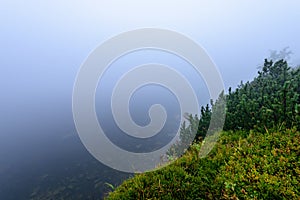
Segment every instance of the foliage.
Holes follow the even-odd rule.
[[[286,61],[280,60],[275,63],[271,61],[265,60],[265,64],[261,71],[258,72],[258,76],[251,82],[241,83],[233,93],[229,88],[229,93],[226,101],[227,105],[226,120],[224,128],[226,130],[237,130],[241,129],[248,130],[255,128],[259,129],[270,128],[281,124],[288,128],[295,126],[300,130],[300,114],[299,110],[300,104],[300,72],[299,68],[294,69],[289,67]]]
[[[266,59],[263,68],[258,72],[258,76],[251,82],[243,83],[243,81],[233,93],[230,87],[228,94],[221,93],[218,100],[215,102],[211,101],[211,105],[201,106],[201,116],[186,115],[187,123],[183,123],[180,130],[180,140],[170,148],[167,154],[169,158],[173,159],[182,155],[192,142],[191,137],[195,136],[194,142],[201,142],[206,136],[209,128],[220,127],[220,122],[216,119],[222,119],[222,117],[213,117],[214,115],[219,116],[223,115],[223,106],[222,102],[226,102],[226,118],[224,126],[224,130],[249,130],[254,129],[262,131],[266,128],[272,128],[278,126],[282,126],[287,128],[296,127],[300,130],[300,68],[290,68],[285,60],[279,60],[275,63]],[[283,55],[290,54],[286,48],[279,53]]]
[[[218,100],[202,108],[200,117],[190,115],[186,116],[188,123],[183,123],[180,130],[180,139],[168,152],[169,159],[172,160],[185,152],[185,155],[178,159],[170,165],[152,172],[137,175],[133,178],[125,182],[106,198],[111,199],[300,199],[300,132],[300,68],[292,68],[282,59],[275,62],[266,59],[264,65],[254,80],[246,83],[241,83],[234,92],[230,87],[227,95],[221,93]],[[226,118],[222,134],[219,141],[207,157],[202,158],[200,151],[205,137],[210,138],[211,134],[208,130],[219,131],[214,129],[224,122],[213,117],[224,115],[225,103],[226,100]],[[195,142],[188,148],[191,142],[191,136],[196,133]],[[286,49],[279,54],[289,55]]]
[[[168,149],[167,153],[166,153],[169,160],[171,161],[175,158],[177,158],[181,156],[189,147],[193,141],[198,142],[203,140],[203,139],[206,135],[209,125],[211,117],[211,111],[208,104],[207,104],[205,108],[202,105],[201,109],[201,113],[200,120],[196,114],[196,116],[192,116],[191,114],[185,116],[187,123],[184,121],[180,128],[180,136],[179,140]]]
[[[225,118],[225,109],[226,97],[222,91],[217,100],[214,103],[211,99],[211,108],[207,103],[206,107],[201,106],[201,114],[199,119],[197,115],[196,116],[188,115],[185,116],[187,123],[185,122],[181,125],[179,141],[171,146],[167,153],[166,153],[169,160],[180,157],[189,147],[193,143],[191,142],[197,143],[203,141],[204,137],[210,136],[211,143],[215,140],[216,143],[217,137],[214,136],[219,133],[223,126]],[[205,147],[209,149],[208,145]]]
[[[222,175],[217,177],[218,181],[225,184],[222,195],[227,198],[236,197],[243,199],[300,199],[300,163],[299,159],[300,151],[300,134],[294,129],[288,129],[284,132],[276,132],[261,134],[253,133],[249,135],[247,139],[240,139],[232,145],[235,147],[231,149],[231,156],[227,163],[220,168]],[[230,144],[222,143],[228,147]]]
[[[230,131],[222,133],[220,140],[208,157],[203,158],[199,158],[199,143],[194,144],[185,155],[167,167],[155,171],[137,175],[133,178],[126,181],[107,197],[107,199],[300,199],[300,163],[299,159],[300,151],[300,133],[294,129],[288,129],[282,132],[274,131],[270,131],[263,133],[239,131],[234,132]]]

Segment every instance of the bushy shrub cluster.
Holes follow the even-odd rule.
[[[300,133],[295,129],[288,129],[283,131],[268,131],[263,133],[238,131],[223,132],[218,143],[208,157],[203,158],[199,158],[199,144],[194,144],[185,155],[170,165],[164,168],[155,171],[137,175],[133,178],[126,181],[107,197],[107,199],[196,199],[300,199],[300,159]]]
[[[300,68],[295,68],[289,67],[286,61],[282,60],[275,62],[265,60],[264,67],[258,72],[258,76],[253,81],[245,83],[241,83],[235,91],[229,89],[229,93],[227,96],[227,106],[226,119],[224,129],[227,130],[237,130],[241,129],[246,130],[250,130],[254,128],[259,129],[264,129],[264,127],[271,128],[280,124],[284,124],[287,128],[296,127],[300,130]]]

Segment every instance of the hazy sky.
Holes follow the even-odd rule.
[[[217,65],[223,77],[227,89],[230,85],[234,87],[242,80],[251,80],[257,73],[257,65],[262,63],[272,49],[279,50],[287,46],[294,52],[292,61],[300,63],[300,36],[299,15],[300,1],[267,0],[263,1],[255,0],[250,1],[230,0],[223,1],[217,0],[204,1],[200,0],[172,1],[145,0],[121,1],[111,0],[107,1],[97,0],[74,1],[76,0],[52,1],[14,0],[14,1],[0,1],[0,65],[1,69],[0,78],[1,95],[0,102],[0,136],[7,134],[41,132],[50,127],[63,127],[66,122],[62,120],[68,119],[68,123],[72,124],[71,101],[72,89],[77,72],[80,66],[89,53],[105,40],[124,31],[146,27],[165,28],[180,32],[186,35],[203,46]]]
[[[292,1],[280,1],[276,0],[262,1],[240,1],[236,0],[222,1],[215,0],[209,1],[171,1],[167,0],[163,1],[118,1],[114,0],[104,1],[89,0],[85,1],[24,1],[17,0],[13,1],[0,1],[1,47],[1,70],[5,77],[15,77],[19,80],[25,75],[36,77],[45,73],[62,78],[73,78],[80,65],[92,50],[105,40],[121,32],[142,27],[150,27],[165,28],[181,32],[193,39],[203,46],[218,66],[223,76],[226,86],[234,86],[242,79],[251,79],[256,73],[256,67],[268,54],[270,49],[281,49],[288,45],[294,53],[294,59],[299,59],[300,48],[299,44],[300,27],[298,22],[300,2],[296,0]]]

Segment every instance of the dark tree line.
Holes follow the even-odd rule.
[[[197,116],[187,115],[188,125],[186,123],[182,124],[180,131],[180,140],[169,149],[167,155],[180,156],[189,146],[191,142],[190,138],[196,132],[194,141],[198,142],[204,139],[211,123],[218,123],[216,119],[212,119],[213,112],[220,112],[215,115],[220,117],[224,111],[226,114],[223,130],[245,130],[258,129],[259,131],[272,128],[281,127],[290,128],[295,127],[300,131],[300,67],[294,68],[289,67],[286,61],[282,59],[275,62],[266,59],[262,68],[258,73],[258,75],[253,81],[240,84],[233,92],[231,87],[226,95],[222,92],[216,102],[211,101],[210,104],[201,107],[201,115]],[[222,109],[222,103],[225,98],[226,108]]]
[[[245,83],[241,83],[233,93],[230,87],[226,101],[227,105],[226,118],[224,129],[227,130],[235,130],[239,129],[248,130],[258,128],[271,128],[277,126],[284,126],[288,128],[295,126],[299,129],[300,127],[300,117],[299,113],[300,109],[300,68],[290,68],[285,60],[280,60],[276,62],[265,60],[264,67],[258,72],[258,76],[253,81]]]

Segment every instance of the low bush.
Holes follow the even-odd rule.
[[[294,129],[288,129],[284,131],[268,131],[264,133],[238,131],[234,131],[223,132],[217,144],[207,157],[203,158],[199,158],[199,144],[193,145],[186,153],[186,154],[168,166],[155,171],[135,175],[132,179],[127,180],[114,191],[110,193],[107,199],[191,199],[300,199],[300,133]]]

